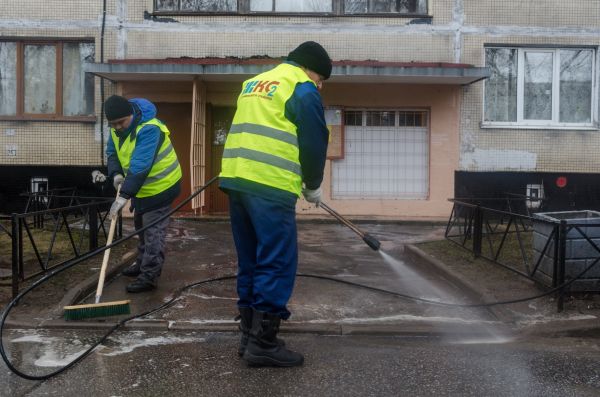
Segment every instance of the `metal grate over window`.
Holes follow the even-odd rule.
[[[345,112],[344,119],[345,136],[344,159],[333,161],[333,198],[338,199],[427,199],[429,190],[429,145],[428,112],[423,110],[350,110]]]

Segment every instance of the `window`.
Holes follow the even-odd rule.
[[[196,12],[232,12],[237,11],[237,0],[156,0],[155,7],[156,11],[173,11]]]
[[[93,118],[94,110],[94,78],[83,73],[83,64],[94,61],[94,44],[89,42],[7,41],[0,41],[0,118],[21,119],[52,119]]]
[[[332,0],[250,0],[250,11],[256,12],[260,11],[267,12],[299,12],[308,13],[312,12],[321,13],[328,13],[332,12]]]
[[[237,14],[260,13],[305,13],[328,14],[352,16],[371,15],[384,15],[388,16],[399,15],[427,15],[427,0],[155,0],[155,11],[160,14],[179,13],[222,13]]]
[[[367,109],[369,110],[352,109],[344,111],[344,158],[332,161],[332,197],[338,199],[427,199],[429,192],[429,148],[428,111],[422,110]]]
[[[595,101],[593,90],[595,52],[591,49],[569,48],[557,49],[531,48],[502,48],[490,47],[485,49],[486,66],[491,69],[491,77],[485,81],[484,110],[484,125],[512,126],[571,127],[593,127],[593,105]]]
[[[427,10],[427,5],[425,0],[398,0],[394,1],[384,0],[344,0],[344,10],[345,14],[426,14]]]

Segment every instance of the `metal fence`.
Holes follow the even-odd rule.
[[[18,295],[19,283],[38,276],[54,268],[97,248],[101,241],[105,241],[108,233],[107,218],[112,198],[103,198],[64,196],[53,195],[52,200],[56,203],[63,199],[72,204],[78,204],[55,208],[51,208],[51,202],[44,202],[49,208],[19,214],[15,213],[8,217],[3,215],[4,224],[10,218],[8,226],[2,226],[4,236],[0,237],[10,240],[11,272],[11,281],[13,296]],[[119,218],[116,237],[122,236],[122,219]],[[36,205],[32,205],[27,208],[32,209]]]
[[[453,206],[445,232],[446,239],[457,244],[473,253],[475,257],[483,257],[517,274],[533,281],[543,288],[554,288],[566,282],[572,281],[567,287],[557,292],[557,307],[560,312],[563,308],[565,292],[600,292],[600,247],[600,215],[581,220],[582,213],[591,213],[591,211],[562,212],[558,218],[553,218],[534,213],[523,198],[510,197],[505,199],[451,199]],[[527,213],[512,212],[517,208],[528,208]]]

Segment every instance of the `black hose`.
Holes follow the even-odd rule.
[[[109,331],[87,350],[67,365],[49,374],[37,376],[24,373],[12,365],[5,353],[2,337],[6,318],[12,309],[24,295],[40,284],[57,274],[81,262],[139,234],[170,216],[190,201],[218,179],[218,177],[214,177],[202,187],[162,217],[127,236],[124,237],[109,245],[99,248],[69,262],[49,273],[24,290],[7,305],[0,321],[0,355],[10,370],[17,375],[28,380],[45,380],[55,376],[67,370],[85,358],[95,348],[103,342],[116,330],[121,327],[127,322],[162,310],[172,305],[185,290],[200,285],[219,281],[235,279],[236,275],[230,275],[209,279],[202,280],[185,286],[176,291],[172,299],[157,307],[140,314],[134,315],[121,320],[108,330]],[[319,275],[298,273],[297,277],[305,277],[332,281],[373,291],[391,295],[409,300],[421,302],[439,306],[472,308],[481,307],[488,307],[511,304],[533,300],[558,292],[579,279],[593,267],[597,264],[600,258],[598,258],[575,277],[558,286],[538,295],[522,298],[488,303],[466,304],[461,304],[442,302],[425,299],[383,289],[352,282],[332,277]],[[362,237],[369,236],[365,232]]]
[[[142,313],[121,320],[108,330],[106,334],[74,360],[65,366],[49,374],[38,376],[26,374],[15,368],[9,361],[5,354],[3,345],[0,341],[0,352],[6,364],[12,372],[21,377],[30,380],[46,380],[63,372],[69,369],[89,355],[93,350],[103,342],[115,331],[127,322],[137,318],[143,317],[167,308],[171,306],[180,296],[184,291],[199,285],[220,281],[236,279],[237,275],[228,275],[220,277],[202,280],[185,286],[175,292],[173,298],[159,306]],[[551,294],[569,285],[581,277],[597,263],[595,262],[589,266],[575,278],[568,281],[557,287],[538,295],[525,298],[488,303],[472,304],[457,304],[441,302],[411,296],[396,292],[352,282],[332,277],[319,275],[298,273],[297,276],[332,281],[343,284],[353,286],[410,300],[422,302],[440,306],[459,307],[487,307],[522,302],[537,299]],[[4,317],[3,319],[0,328],[4,328]]]
[[[92,349],[85,352],[71,363],[60,369],[47,375],[41,376],[35,376],[22,373],[11,364],[7,357],[5,352],[2,338],[6,319],[9,313],[15,305],[19,302],[21,298],[39,285],[47,281],[47,280],[79,263],[107,250],[141,233],[169,217],[185,205],[218,179],[218,175],[211,179],[203,186],[167,213],[161,217],[128,235],[110,244],[106,245],[65,263],[58,267],[39,279],[20,293],[12,300],[8,303],[3,312],[0,322],[0,355],[12,372],[26,379],[33,380],[45,380],[62,372],[70,367],[85,357]],[[133,316],[116,324],[94,347],[100,343],[123,323],[137,317]]]

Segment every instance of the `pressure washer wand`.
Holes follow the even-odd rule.
[[[326,204],[320,201],[319,206],[324,209],[330,214],[353,231],[362,238],[365,243],[371,248],[376,251],[380,248],[381,244],[376,238],[367,233],[362,231],[356,226],[348,220],[346,219]]]

